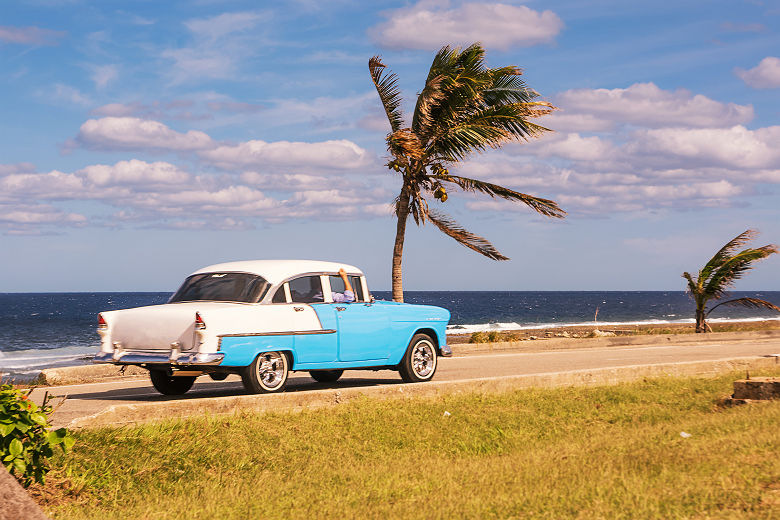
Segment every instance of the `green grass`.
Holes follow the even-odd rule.
[[[364,399],[334,408],[297,413],[253,414],[170,422],[129,428],[81,431],[72,454],[58,457],[45,508],[54,518],[417,518],[780,518],[780,401],[723,409],[715,401],[731,392],[731,383],[742,374],[714,379],[664,379],[600,388],[537,389],[490,395],[458,395],[422,400],[383,401]]]

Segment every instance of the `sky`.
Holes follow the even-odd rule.
[[[470,158],[450,171],[557,201],[568,213],[564,220],[544,218],[523,205],[450,190],[447,203],[430,200],[469,230],[490,240],[511,261],[495,262],[464,248],[431,226],[409,225],[404,253],[405,290],[684,290],[683,271],[695,272],[726,242],[748,228],[762,232],[754,246],[780,242],[780,3],[776,0],[679,0],[675,1],[573,0],[513,2],[305,0],[282,2],[201,0],[169,1],[0,0],[0,292],[123,291],[173,291],[192,270],[223,261],[272,258],[336,260],[362,268],[373,290],[390,289],[390,266],[395,227],[391,204],[400,189],[400,177],[386,167],[388,123],[368,73],[367,60],[377,54],[399,78],[408,117],[438,48],[482,42],[489,67],[516,65],[523,69],[526,83],[559,109],[536,122],[555,131],[531,142],[515,142]],[[759,263],[735,288],[747,290],[780,290],[780,254]]]

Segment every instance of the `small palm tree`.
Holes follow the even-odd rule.
[[[418,226],[429,220],[443,232],[465,246],[494,260],[508,260],[489,241],[466,230],[447,215],[429,207],[427,197],[432,196],[443,204],[448,198],[447,189],[458,189],[468,192],[477,192],[525,204],[545,216],[562,218],[566,213],[553,201],[518,192],[495,184],[451,174],[446,167],[462,161],[474,152],[481,152],[489,148],[497,148],[509,140],[528,140],[550,130],[528,120],[549,113],[556,108],[546,102],[534,100],[540,95],[528,87],[519,77],[522,71],[515,66],[488,68],[484,62],[484,51],[480,44],[473,44],[465,49],[444,47],[435,56],[424,87],[417,99],[410,126],[405,128],[400,107],[402,102],[396,74],[385,71],[379,55],[371,58],[368,65],[371,76],[390,123],[391,131],[385,140],[392,159],[386,165],[402,175],[401,191],[395,201],[397,226],[392,265],[392,285],[393,301],[403,301],[402,274],[402,255],[407,221],[410,214]]]
[[[718,300],[727,295],[726,289],[733,286],[736,280],[740,279],[745,272],[752,268],[752,263],[765,258],[774,253],[778,253],[778,246],[771,244],[754,249],[748,248],[738,252],[736,251],[759,234],[754,230],[747,230],[736,237],[721,248],[698,273],[696,280],[686,271],[682,276],[688,281],[688,290],[696,305],[696,333],[711,332],[711,328],[706,322],[706,317],[716,308],[722,305],[740,305],[753,308],[765,308],[780,311],[780,307],[762,299],[746,297],[734,299],[722,302],[706,310],[707,303],[711,300]]]

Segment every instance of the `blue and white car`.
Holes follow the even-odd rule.
[[[93,361],[118,365],[136,365],[148,370],[154,387],[164,395],[178,395],[189,391],[198,375],[207,375],[216,380],[223,380],[230,374],[239,374],[247,391],[254,393],[280,392],[284,389],[290,371],[307,371],[318,382],[335,382],[348,369],[397,370],[405,382],[423,382],[433,379],[439,356],[452,356],[445,333],[450,313],[444,308],[373,300],[363,273],[353,266],[329,262],[301,260],[258,260],[226,263],[209,266],[192,273],[166,304],[103,312],[98,315],[98,332],[101,338],[101,349]],[[355,298],[352,303],[334,303],[347,290],[339,269],[344,269]]]

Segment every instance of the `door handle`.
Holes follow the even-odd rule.
[[[302,307],[294,307],[294,311],[299,312],[303,311],[305,309]]]
[[[346,310],[346,307],[342,307],[338,306],[336,308],[337,311],[342,311]]]

